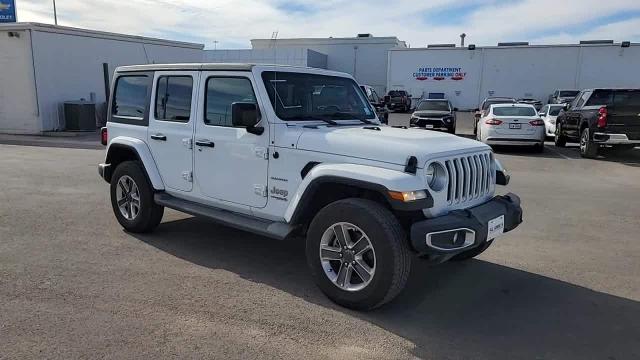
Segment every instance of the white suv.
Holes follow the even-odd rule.
[[[313,277],[323,292],[336,303],[355,309],[372,309],[393,299],[406,284],[413,252],[432,262],[470,259],[485,250],[494,238],[517,227],[523,219],[519,199],[516,195],[494,196],[495,183],[506,185],[509,179],[487,145],[471,140],[441,133],[382,126],[362,90],[350,75],[318,69],[280,66],[236,64],[179,64],[118,67],[113,79],[107,127],[103,131],[103,142],[108,145],[105,163],[99,165],[99,174],[110,184],[111,200],[116,219],[130,232],[149,232],[159,225],[165,206],[278,240],[306,237],[306,256]]]

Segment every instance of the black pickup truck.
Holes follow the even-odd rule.
[[[566,105],[564,110],[559,115],[556,122],[555,145],[564,147],[567,141],[580,142],[580,155],[589,158],[596,158],[600,146],[609,146],[620,149],[632,149],[636,146],[640,146],[640,89],[612,89],[600,88],[581,91],[571,103]]]

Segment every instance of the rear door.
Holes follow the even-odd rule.
[[[607,125],[607,132],[614,133],[626,134],[630,140],[640,140],[640,89],[630,89],[628,90],[615,90],[612,104],[609,110]]]
[[[151,99],[151,105],[148,134],[148,143],[165,186],[170,189],[188,192],[192,190],[193,153],[193,135],[196,112],[197,86],[199,79],[199,72],[189,71],[167,71],[165,72],[156,72],[154,76],[154,84]]]

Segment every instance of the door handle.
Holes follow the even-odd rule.
[[[165,135],[161,134],[155,134],[150,136],[150,138],[154,140],[165,141],[167,139]]]
[[[213,148],[215,146],[214,142],[205,139],[201,139],[195,141],[196,146],[209,147]]]

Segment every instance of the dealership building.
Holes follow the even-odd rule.
[[[96,106],[96,124],[104,120],[109,83],[116,66],[153,63],[198,62],[267,63],[306,66],[350,73],[359,83],[372,86],[381,94],[398,89],[405,89],[416,99],[435,93],[444,94],[458,109],[473,109],[487,96],[531,97],[545,102],[554,89],[579,89],[597,87],[640,87],[640,44],[608,41],[589,41],[568,45],[529,45],[525,43],[511,43],[485,47],[445,45],[434,45],[423,48],[408,48],[404,42],[393,36],[377,37],[368,34],[339,38],[251,39],[251,48],[238,50],[205,50],[204,45],[36,23],[0,24],[0,132],[33,134],[68,129],[64,104],[82,99]]]
[[[172,62],[200,62],[204,45],[156,39],[35,23],[0,24],[0,133],[34,134],[65,129],[64,103],[83,99],[96,105],[97,123],[104,111],[110,78],[116,67],[121,65]]]
[[[432,93],[443,93],[459,109],[473,109],[485,98],[491,96],[504,96],[520,98],[534,98],[545,102],[554,89],[581,89],[599,87],[640,87],[640,44],[616,43],[609,41],[585,41],[580,44],[566,45],[548,45],[504,44],[500,46],[480,47],[457,47],[439,46],[423,48],[393,48],[388,53],[387,89],[406,89],[415,99]]]

